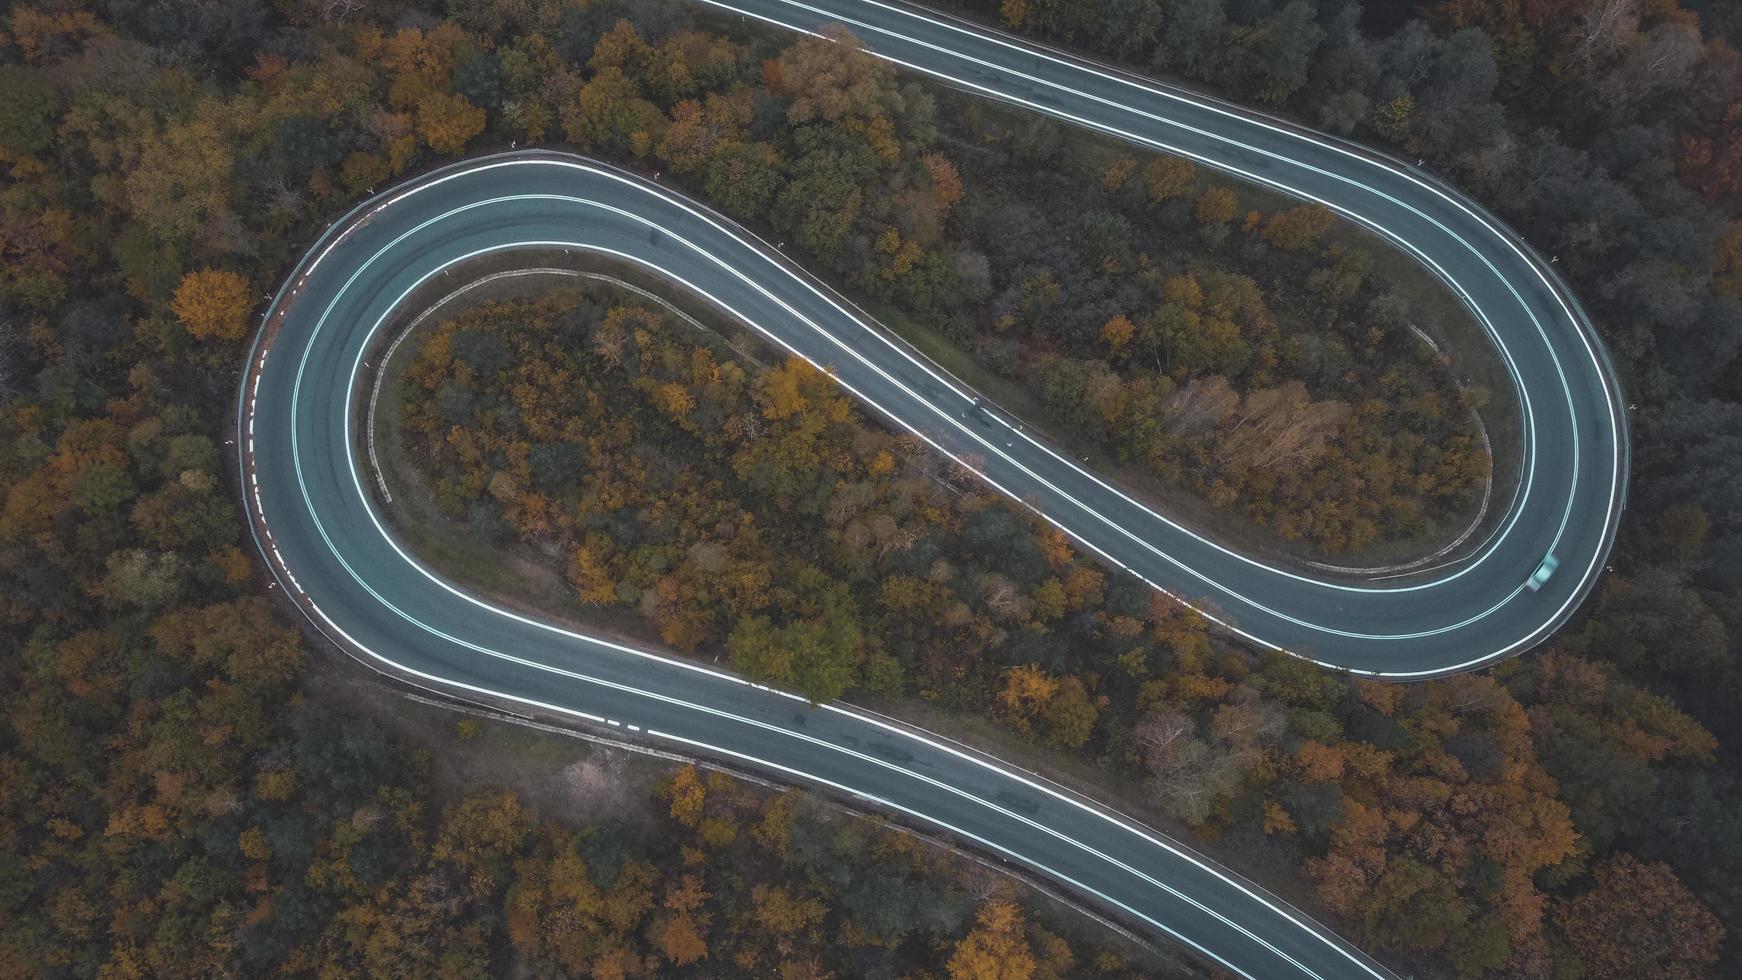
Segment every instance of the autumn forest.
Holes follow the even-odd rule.
[[[364,194],[460,157],[519,144],[571,149],[652,175],[765,234],[896,332],[1045,433],[1196,524],[1282,559],[1371,564],[1440,546],[1480,517],[1484,488],[1512,479],[1516,421],[1505,382],[1461,306],[1429,275],[1323,210],[906,76],[840,45],[757,28],[675,0],[38,0],[0,17],[0,976],[434,975],[1042,978],[1201,974],[1188,957],[1153,953],[938,844],[818,795],[673,762],[621,817],[576,820],[505,783],[456,789],[430,777],[433,753],[465,755],[499,735],[460,716],[418,737],[313,679],[364,674],[279,606],[247,540],[227,441],[238,368],[262,300],[321,229]],[[409,333],[390,368],[383,426],[401,533],[445,574],[485,591],[531,590],[546,611],[825,699],[841,697],[937,725],[1114,800],[1308,909],[1401,971],[1429,978],[1689,978],[1733,974],[1742,866],[1738,641],[1742,596],[1742,68],[1734,19],[1651,0],[964,0],[952,9],[1425,161],[1555,255],[1614,351],[1636,408],[1632,500],[1609,574],[1584,613],[1541,650],[1475,674],[1407,686],[1363,682],[1241,646],[1180,605],[1076,551],[1062,535],[858,405],[826,375],[671,291],[550,275],[454,304]]]

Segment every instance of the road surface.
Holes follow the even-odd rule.
[[[355,441],[365,363],[390,315],[405,297],[469,261],[507,251],[569,249],[640,267],[697,294],[763,333],[770,342],[817,363],[891,423],[974,465],[989,483],[1038,511],[1103,560],[1203,609],[1249,641],[1367,676],[1406,679],[1463,671],[1530,648],[1568,618],[1602,571],[1625,494],[1625,413],[1609,363],[1588,322],[1527,246],[1454,192],[1418,173],[1339,143],[922,12],[867,0],[741,0],[719,6],[802,31],[844,21],[874,53],[956,85],[1203,162],[1328,206],[1390,238],[1451,283],[1486,328],[1517,383],[1526,438],[1520,489],[1494,534],[1468,559],[1417,577],[1365,585],[1320,580],[1246,558],[1169,521],[1003,421],[995,407],[973,411],[975,396],[920,361],[768,245],[697,204],[604,164],[549,152],[471,159],[413,180],[361,204],[318,240],[273,301],[245,372],[238,411],[243,485],[261,552],[291,599],[328,636],[383,669],[438,690],[517,702],[835,789],[943,831],[1074,890],[1244,976],[1389,977],[1385,969],[1288,905],[1162,836],[1008,766],[839,705],[821,706],[694,665],[580,634],[487,604],[426,570],[385,530]],[[1550,551],[1561,570],[1538,592],[1525,580]]]

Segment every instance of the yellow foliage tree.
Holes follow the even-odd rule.
[[[418,105],[416,118],[417,130],[431,149],[441,154],[456,155],[464,151],[466,144],[485,129],[486,117],[484,110],[473,105],[461,95],[437,92],[426,96]]]
[[[1265,800],[1262,807],[1263,821],[1262,827],[1265,834],[1291,834],[1296,832],[1296,826],[1288,812],[1276,801]]]
[[[1028,980],[1036,974],[1037,964],[1024,936],[1020,911],[1010,902],[994,900],[984,904],[978,915],[978,925],[958,944],[946,966],[951,980]]]
[[[628,69],[639,59],[645,56],[648,46],[634,26],[627,19],[619,19],[614,26],[596,41],[589,65],[595,72],[607,68]]]
[[[241,275],[223,270],[204,269],[186,274],[177,288],[171,303],[171,308],[195,338],[231,341],[240,339],[246,330],[248,313],[252,303],[249,284]]]
[[[801,391],[801,385],[817,373],[808,363],[796,357],[790,357],[783,364],[767,372],[763,390],[763,415],[771,421],[778,421],[804,411],[810,406],[808,400]]]
[[[1117,354],[1123,351],[1134,335],[1135,327],[1125,315],[1116,315],[1108,320],[1101,329],[1100,337],[1111,353]]]
[[[675,422],[684,422],[695,406],[695,399],[684,386],[676,382],[666,382],[653,389],[653,401]]]
[[[1163,298],[1170,303],[1175,303],[1195,310],[1203,304],[1204,298],[1203,290],[1199,283],[1189,275],[1170,276],[1163,284]]]
[[[608,564],[611,543],[602,535],[590,535],[586,541],[575,550],[569,572],[570,581],[574,583],[581,601],[595,605],[609,605],[617,602],[616,583]]]
[[[704,958],[708,955],[708,948],[693,917],[688,914],[676,914],[667,920],[661,934],[661,947],[664,954],[674,965],[684,966]]]
[[[257,826],[250,826],[238,836],[238,847],[244,855],[252,860],[261,861],[268,859],[271,855],[271,848],[263,830]]]
[[[786,888],[757,885],[752,891],[755,920],[769,931],[780,936],[791,936],[822,921],[827,913],[826,907],[817,899],[796,894]]]
[[[700,821],[705,800],[705,789],[694,766],[685,766],[676,773],[666,793],[671,803],[670,812],[672,817],[686,826],[695,827]]]
[[[1005,684],[999,696],[1001,705],[1007,713],[1016,718],[1025,720],[1045,709],[1059,691],[1059,680],[1047,675],[1040,667],[1033,665],[1021,665],[1007,671]]]
[[[1205,190],[1196,203],[1195,212],[1200,223],[1210,225],[1227,223],[1234,215],[1238,206],[1238,197],[1233,190],[1223,187],[1210,187]]]
[[[1334,216],[1327,208],[1314,204],[1308,204],[1275,213],[1269,218],[1262,233],[1264,238],[1280,249],[1297,250],[1310,244],[1331,227],[1334,222]]]
[[[1160,202],[1182,195],[1189,190],[1195,177],[1195,167],[1190,161],[1177,157],[1158,157],[1150,162],[1145,168],[1143,177],[1150,197],[1153,201]]]

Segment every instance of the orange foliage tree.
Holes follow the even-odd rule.
[[[1586,970],[1583,975],[1594,980],[1653,977],[1665,980],[1691,980],[1709,975],[1718,958],[1726,931],[1710,911],[1701,904],[1666,864],[1641,861],[1623,852],[1595,868],[1595,887],[1575,897],[1556,903],[1551,917]]]

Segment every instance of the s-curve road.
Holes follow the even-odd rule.
[[[1481,319],[1517,382],[1528,437],[1523,479],[1503,522],[1470,558],[1421,577],[1365,586],[1319,581],[1242,557],[1167,521],[1007,424],[761,242],[703,207],[598,162],[546,152],[473,159],[420,177],[361,204],[317,241],[270,306],[244,375],[238,417],[243,485],[257,540],[280,586],[322,632],[382,669],[438,690],[504,700],[624,729],[645,740],[720,756],[857,796],[968,841],[1179,941],[1240,976],[1389,977],[1389,972],[1281,901],[1153,832],[994,761],[839,706],[819,706],[700,667],[558,628],[471,597],[422,566],[385,530],[356,441],[363,378],[385,322],[406,297],[471,260],[511,250],[572,250],[643,268],[717,305],[782,347],[816,362],[893,424],[972,464],[998,490],[1031,502],[1082,546],[1179,598],[1207,601],[1231,630],[1324,664],[1375,676],[1410,679],[1468,669],[1531,647],[1568,617],[1602,570],[1625,492],[1626,434],[1613,374],[1587,322],[1528,249],[1453,191],[1346,146],[911,9],[864,0],[746,0],[722,7],[804,31],[844,21],[873,52],[960,86],[1199,160],[1329,206],[1389,237],[1447,279]],[[1561,567],[1538,592],[1524,582],[1551,551]]]

